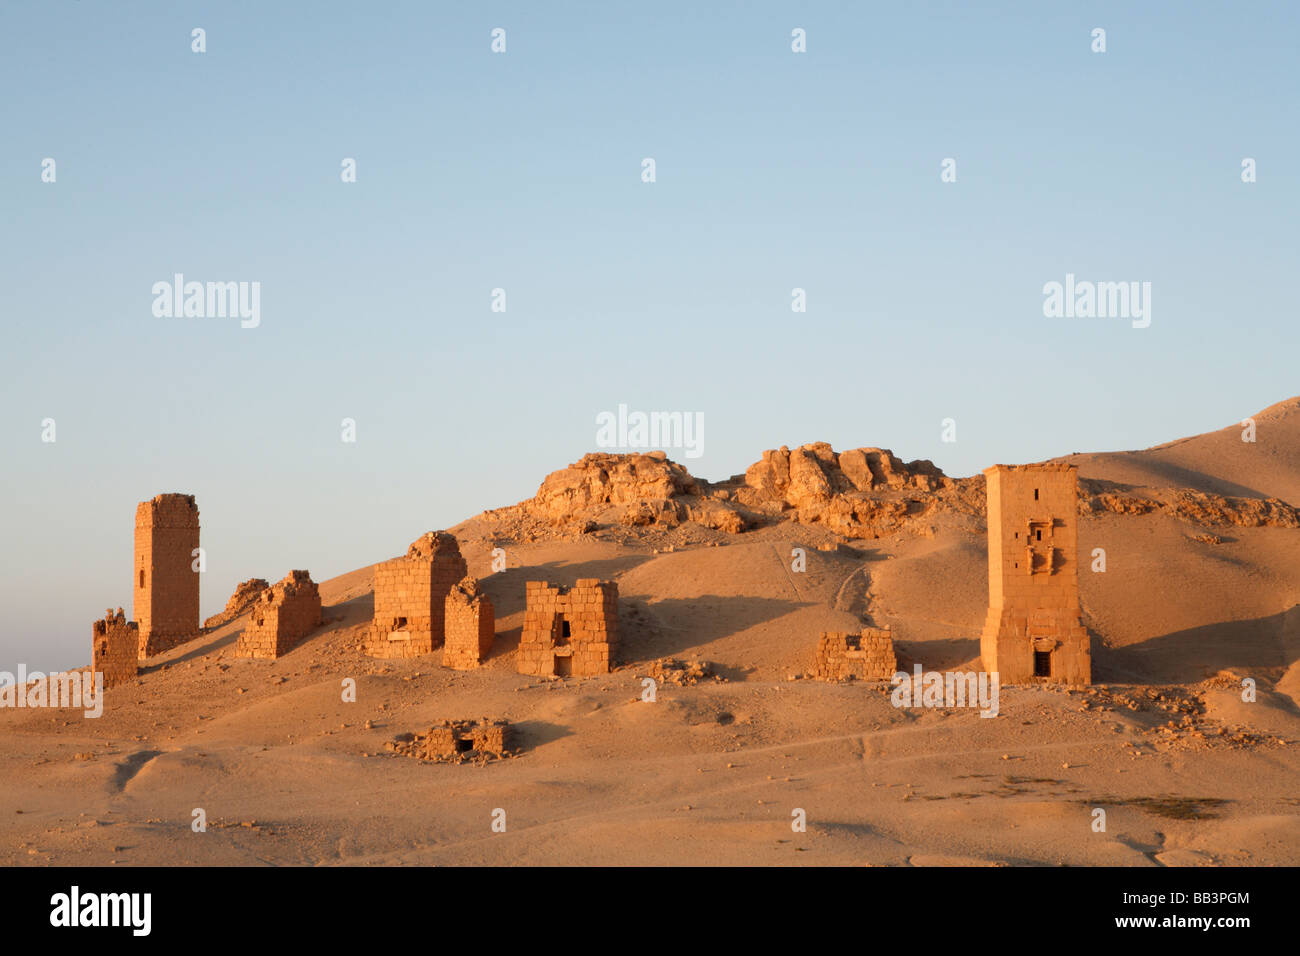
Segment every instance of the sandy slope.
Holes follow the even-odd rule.
[[[1080,466],[1080,475],[1148,487],[1187,487],[1218,494],[1257,497],[1276,497],[1300,506],[1300,398],[1290,398],[1250,416],[1255,424],[1255,442],[1242,441],[1244,427],[1239,421],[1219,430],[1137,451],[1076,455],[1063,458]]]
[[[372,609],[369,568],[323,583],[327,626],[278,662],[237,660],[232,649],[243,618],[151,662],[136,684],[114,689],[99,721],[65,711],[0,711],[0,863],[216,863],[1059,864],[1185,865],[1300,862],[1300,531],[1272,527],[1219,529],[1212,544],[1201,527],[1164,513],[1084,518],[1080,549],[1106,548],[1107,572],[1083,572],[1081,583],[1098,687],[1086,692],[1046,688],[1004,689],[997,720],[970,710],[899,710],[882,686],[825,684],[791,677],[808,670],[818,631],[869,622],[893,625],[901,659],[933,669],[960,668],[976,659],[988,588],[982,527],[957,515],[940,516],[921,533],[849,543],[820,528],[782,524],[663,552],[590,534],[508,545],[509,570],[489,574],[492,521],[478,518],[456,529],[468,561],[498,607],[498,641],[488,665],[470,674],[442,670],[437,661],[373,662],[358,650]],[[1074,456],[1084,476],[1140,487],[1189,487],[1221,494],[1300,499],[1300,402],[1291,399],[1257,416],[1258,442],[1240,449],[1240,426],[1142,452]],[[526,579],[568,583],[590,576],[618,579],[622,600],[623,666],[606,677],[545,682],[513,672]],[[483,766],[430,765],[383,751],[395,733],[423,730],[437,719],[485,716],[509,718],[521,731],[522,755]],[[639,699],[647,663],[664,655],[712,660],[726,682],[662,687],[654,704]],[[1258,701],[1242,703],[1240,677],[1258,681]],[[358,680],[358,703],[340,700],[345,677]],[[1107,832],[1092,832],[1092,810],[1107,809]],[[191,831],[193,809],[206,810],[208,832]],[[807,571],[790,570],[795,547],[807,551]],[[489,828],[496,807],[506,811],[507,833]],[[790,829],[796,808],[807,812],[807,832]]]

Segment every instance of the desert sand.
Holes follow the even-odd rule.
[[[238,659],[232,653],[246,614],[144,663],[137,681],[110,689],[101,719],[68,710],[0,710],[0,862],[9,865],[257,864],[1014,865],[1271,865],[1300,863],[1300,416],[1300,398],[1256,414],[1257,442],[1242,442],[1240,424],[1142,451],[1074,455],[1081,482],[1080,581],[1084,619],[1092,634],[1093,686],[1004,686],[996,720],[971,709],[896,709],[884,683],[809,680],[819,632],[890,625],[901,668],[978,670],[979,635],[989,601],[981,477],[952,480],[917,463],[848,507],[799,481],[759,494],[744,476],[683,490],[643,460],[646,488],[592,465],[552,475],[533,501],[486,513],[450,529],[496,607],[496,645],[479,670],[443,670],[439,652],[413,660],[374,660],[361,653],[372,612],[371,567],[320,582],[325,625],[277,661]],[[620,596],[620,664],[607,676],[544,680],[515,672],[526,580],[571,584],[581,577],[617,580]],[[449,718],[507,718],[517,729],[518,754],[486,763],[436,764],[393,753],[392,739]],[[718,679],[660,684],[655,702],[642,701],[643,679],[663,657],[706,662]],[[1107,571],[1090,572],[1088,554],[1104,547]],[[807,571],[791,571],[792,548],[806,549]],[[507,570],[491,573],[493,547],[507,552]],[[1257,682],[1257,701],[1242,702],[1241,679]],[[357,702],[342,700],[344,678],[356,679]],[[1095,807],[1107,810],[1106,832],[1093,831]],[[196,807],[207,815],[206,833],[191,829]],[[806,812],[806,832],[791,830],[795,810]],[[495,810],[505,810],[505,833],[492,829]],[[247,569],[275,581],[284,569]]]

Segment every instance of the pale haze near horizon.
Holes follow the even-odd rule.
[[[703,456],[668,451],[697,475],[716,480],[742,471],[768,448],[812,442],[890,448],[903,459],[929,458],[952,475],[1073,452],[1139,448],[1229,425],[1299,391],[1295,366],[1297,10],[1284,4],[1093,5],[1076,11],[1003,3],[978,10],[926,4],[870,13],[850,5],[743,4],[726,7],[490,4],[473,7],[317,5],[308,13],[243,4],[118,8],[18,3],[0,9],[6,322],[0,360],[2,407],[0,669],[73,667],[88,663],[90,623],[108,607],[131,607],[131,547],[136,502],[172,490],[196,495],[208,559],[201,614],[217,613],[239,580],[308,567],[317,581],[400,553],[416,535],[531,496],[545,475],[595,450],[596,416],[617,407],[702,414]],[[1070,273],[1079,279],[1151,282],[1152,321],[1044,318],[1042,286]],[[262,320],[155,318],[151,287],[177,273],[198,281],[259,281]],[[1257,159],[1258,183],[1241,183],[1242,158]],[[490,52],[492,28],[507,30],[507,53]],[[1107,29],[1107,53],[1090,51],[1092,28]],[[357,443],[340,441],[341,419],[357,420]],[[192,28],[206,29],[207,53],[191,53]],[[807,30],[807,53],[790,52],[793,28]],[[807,290],[807,313],[790,312],[793,288]],[[344,158],[357,160],[357,183],[339,181]],[[507,290],[507,312],[490,312],[492,289]],[[946,157],[957,159],[957,182],[939,181]],[[57,182],[41,182],[43,158],[57,161]],[[643,158],[655,158],[657,182],[641,182]],[[957,442],[941,441],[943,419],[957,421]],[[56,420],[57,442],[41,442],[45,418]]]

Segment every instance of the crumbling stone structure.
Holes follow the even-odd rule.
[[[293,570],[283,579],[271,588],[262,592],[253,606],[249,622],[239,634],[235,656],[274,659],[285,654],[322,623],[321,604],[318,587],[306,570]]]
[[[427,734],[400,734],[388,746],[397,754],[427,760],[458,763],[469,760],[483,760],[511,756],[514,739],[513,730],[507,720],[483,718],[479,720],[445,720],[429,729]]]
[[[1065,463],[1050,463],[1020,466],[994,466],[986,470],[987,494],[990,605],[981,638],[981,658],[986,672],[997,672],[1003,684],[1044,680],[1074,684],[1091,683],[1089,636],[1081,618],[1078,589],[1077,468]]]
[[[245,613],[259,598],[262,592],[271,587],[265,579],[255,578],[240,583],[232,595],[223,611],[205,620],[203,625],[205,629],[211,630],[221,627]]]
[[[432,531],[413,542],[404,556],[376,565],[374,572],[374,618],[365,653],[377,658],[405,658],[428,654],[445,643],[445,601],[448,594],[467,574],[467,566],[454,536],[442,531]]]
[[[199,514],[193,495],[163,494],[137,505],[134,546],[133,615],[139,626],[139,658],[153,656],[199,635],[199,573],[194,570],[195,551],[199,546]]]
[[[107,610],[104,619],[93,622],[92,631],[92,671],[102,673],[105,688],[129,682],[137,677],[140,640],[138,624],[134,622],[127,622],[122,608],[118,608],[115,614],[111,609]]]
[[[495,633],[494,607],[489,597],[480,588],[477,579],[467,576],[449,592],[445,600],[445,644],[442,666],[457,669],[474,669],[489,655]]]
[[[552,587],[546,582],[529,581],[526,585],[526,609],[516,667],[520,673],[542,676],[587,676],[609,673],[612,652],[618,640],[618,591],[616,582],[581,578],[573,588]]]
[[[860,633],[822,632],[817,649],[813,676],[817,679],[835,681],[851,679],[868,680],[889,680],[896,671],[897,667],[892,638],[892,631],[888,628],[863,628]]]

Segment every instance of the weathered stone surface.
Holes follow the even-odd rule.
[[[572,588],[552,587],[547,582],[529,581],[526,585],[526,611],[516,662],[519,673],[543,676],[586,676],[610,672],[612,654],[618,642],[618,588],[615,582],[581,578]]]
[[[93,622],[92,633],[92,672],[102,672],[105,688],[129,682],[137,676],[140,643],[138,625],[134,622],[127,622],[122,608],[118,608],[115,613],[111,609],[107,610],[104,619]]]
[[[728,507],[723,499],[703,499],[697,504],[690,506],[688,512],[689,519],[707,528],[733,534],[741,533],[749,527],[749,520],[733,507]]]
[[[1091,683],[1090,639],[1081,619],[1078,583],[1078,512],[1077,469],[1071,464],[1049,463],[1019,466],[994,466],[986,470],[988,504],[989,608],[981,639],[981,658],[986,672],[999,674],[1004,684],[1046,681],[1080,684]]]
[[[490,652],[495,632],[495,616],[492,602],[475,578],[466,576],[445,597],[445,640],[443,666],[455,669],[472,669],[478,667]]]
[[[228,601],[224,610],[204,621],[204,628],[209,630],[220,627],[243,614],[259,599],[262,592],[271,586],[265,579],[255,578],[240,583]]]
[[[293,570],[272,588],[262,591],[252,607],[249,622],[239,634],[235,656],[274,659],[293,649],[305,637],[322,623],[321,602],[317,585],[306,570]]]
[[[896,671],[896,659],[892,638],[892,631],[888,628],[863,628],[860,633],[823,632],[820,637],[815,659],[814,676],[818,679],[829,681],[854,680],[889,680]]]
[[[199,589],[201,574],[194,569],[195,550],[199,548],[199,515],[194,496],[174,493],[160,495],[137,505],[134,547],[134,618],[138,622],[140,642],[139,658],[153,656],[194,638],[201,633],[199,622]]]
[[[483,718],[478,720],[445,720],[433,726],[424,734],[403,733],[397,736],[386,746],[393,753],[428,761],[449,763],[480,762],[514,756],[514,732],[508,720]]]
[[[493,510],[491,516],[507,523],[512,518],[532,518],[559,532],[589,533],[603,526],[665,532],[687,523],[727,534],[739,534],[771,519],[788,518],[804,523],[820,523],[847,536],[873,538],[916,522],[933,504],[928,493],[954,488],[956,484],[928,461],[903,462],[886,450],[865,447],[838,455],[828,443],[820,442],[768,451],[742,475],[714,484],[695,477],[659,452],[648,454],[593,454],[547,477],[535,497],[512,508]],[[978,513],[968,494],[956,502],[970,515]],[[922,506],[902,496],[911,492],[926,500]]]
[[[467,566],[455,537],[445,531],[432,531],[423,535],[409,546],[406,555],[376,565],[374,572],[374,616],[365,651],[370,656],[381,658],[407,658],[431,653],[445,643],[446,596],[467,574]]]
[[[529,510],[541,516],[568,516],[594,507],[668,501],[677,495],[698,493],[696,481],[685,468],[667,459],[662,452],[646,454],[588,454],[575,464],[547,476],[535,497],[525,505]]]

